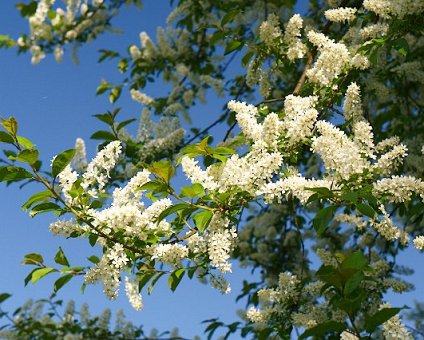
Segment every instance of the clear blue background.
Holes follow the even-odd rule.
[[[124,30],[124,35],[108,34],[79,50],[80,64],[71,63],[70,54],[66,51],[63,64],[57,64],[50,55],[38,65],[31,65],[29,55],[16,56],[14,51],[0,50],[1,79],[0,84],[0,114],[4,117],[15,116],[19,123],[19,133],[32,140],[40,150],[45,165],[49,164],[50,159],[60,151],[73,147],[76,137],[86,139],[89,158],[93,157],[96,143],[88,139],[91,134],[104,126],[91,115],[113,109],[105,96],[95,97],[95,90],[102,78],[113,82],[121,79],[114,62],[98,63],[98,49],[103,48],[124,52],[129,44],[139,44],[139,31],[147,31],[153,39],[158,25],[165,26],[166,17],[170,10],[168,1],[145,1],[142,11],[133,8],[124,10],[114,22],[115,26]],[[88,286],[84,295],[80,293],[81,278],[74,279],[59,292],[59,297],[65,300],[74,299],[78,308],[85,302],[89,303],[92,314],[99,313],[106,307],[116,310],[122,308],[129,319],[137,324],[143,324],[146,331],[154,327],[162,331],[178,327],[181,335],[190,338],[197,334],[202,336],[205,326],[200,324],[202,320],[219,316],[223,322],[237,321],[236,308],[244,308],[243,304],[235,305],[234,301],[240,290],[242,279],[253,279],[249,270],[241,270],[235,263],[233,274],[228,275],[233,289],[229,295],[222,295],[217,291],[194,280],[185,279],[174,294],[169,290],[165,278],[157,284],[151,296],[143,293],[145,307],[140,313],[132,310],[122,286],[117,301],[111,302],[106,299],[100,285]],[[87,264],[86,257],[99,251],[86,245],[85,240],[68,240],[52,236],[48,230],[48,224],[56,219],[53,215],[44,215],[31,219],[19,206],[38,188],[29,186],[19,191],[16,185],[6,188],[3,184],[0,189],[0,292],[8,292],[14,295],[3,306],[9,310],[17,308],[29,298],[46,298],[51,292],[56,275],[24,288],[24,279],[32,267],[19,264],[25,254],[32,252],[42,253],[47,264],[53,264],[53,258],[59,246],[63,248],[72,265]],[[417,273],[411,278],[418,288],[415,292],[398,295],[391,294],[388,299],[393,306],[412,305],[412,300],[424,296],[422,280],[424,273],[422,258],[413,248],[399,256],[399,262],[414,267]],[[15,1],[0,2],[0,34],[8,34],[16,38],[18,34],[27,31],[27,23],[19,15],[14,6]],[[193,112],[194,121],[205,126],[217,119],[225,100],[211,100],[207,106],[196,106]],[[138,117],[141,107],[131,100],[127,91],[123,91],[123,96],[116,105],[123,107],[121,119]],[[166,91],[160,83],[149,90],[153,93],[165,95]],[[222,134],[220,128],[211,132]]]

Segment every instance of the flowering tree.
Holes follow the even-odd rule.
[[[35,266],[25,281],[35,282],[49,274],[58,274],[54,290],[83,275],[83,286],[101,281],[106,298],[115,299],[122,281],[129,300],[136,310],[143,308],[141,293],[150,291],[159,279],[166,276],[171,290],[175,290],[182,279],[197,277],[226,293],[231,289],[225,278],[231,273],[231,258],[260,272],[261,282],[245,282],[241,295],[249,306],[240,320],[228,325],[213,319],[207,329],[209,336],[221,325],[231,333],[260,338],[319,337],[408,339],[422,334],[422,326],[409,330],[400,322],[400,308],[391,307],[385,296],[388,291],[403,292],[412,288],[403,278],[407,269],[395,263],[397,255],[412,243],[417,250],[424,250],[423,109],[424,0],[336,0],[303,2],[270,0],[211,1],[181,0],[174,3],[165,28],[158,28],[156,40],[141,32],[140,41],[123,52],[102,50],[100,60],[114,59],[124,79],[115,85],[103,79],[96,93],[108,94],[111,105],[118,101],[122,91],[130,91],[132,98],[143,106],[136,137],[125,129],[137,119],[119,120],[119,108],[95,116],[108,127],[94,133],[91,138],[102,141],[95,159],[86,161],[84,141],[78,138],[74,148],[58,153],[49,166],[43,168],[35,145],[19,133],[15,118],[3,118],[0,136],[8,156],[0,170],[0,180],[7,182],[38,182],[41,190],[23,204],[31,216],[51,211],[60,217],[49,226],[51,232],[68,238],[82,238],[101,250],[101,256],[90,255],[91,264],[73,268],[60,248],[54,260],[61,268],[47,266],[40,254],[26,254],[24,263]],[[122,5],[138,5],[137,0],[68,0],[58,4],[51,0],[41,0],[17,5],[22,15],[29,20],[30,32],[17,39],[2,36],[2,46],[30,52],[32,63],[39,63],[51,52],[59,63],[65,50],[86,43],[106,30]],[[207,90],[228,99],[223,111],[210,126],[193,127],[189,135],[180,127],[181,118],[190,122],[190,110],[197,102],[204,102]],[[141,90],[161,77],[172,89],[155,99]],[[221,142],[212,141],[213,128],[220,124],[226,132]],[[174,187],[174,176],[181,169],[187,179],[185,187]],[[322,260],[317,270],[312,262],[313,252]],[[161,116],[159,124],[151,115]],[[419,318],[420,308],[411,317]]]

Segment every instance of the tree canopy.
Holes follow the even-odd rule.
[[[240,264],[259,274],[260,281],[246,280],[238,298],[246,301],[246,309],[234,323],[226,324],[217,319],[209,319],[205,333],[211,338],[219,328],[225,335],[261,339],[318,338],[363,339],[367,338],[408,339],[424,337],[422,304],[418,303],[405,313],[406,306],[391,306],[387,292],[401,293],[414,288],[405,278],[418,263],[399,264],[396,257],[408,247],[424,250],[424,124],[423,120],[424,50],[424,0],[313,0],[309,1],[283,0],[172,0],[166,27],[158,27],[156,38],[140,31],[140,39],[123,51],[100,49],[99,62],[115,63],[120,81],[100,80],[96,92],[110,102],[110,111],[95,115],[99,128],[90,137],[99,142],[96,157],[87,161],[84,139],[78,138],[73,148],[58,152],[50,164],[42,164],[42,150],[22,134],[16,118],[3,116],[0,137],[4,154],[0,168],[0,182],[39,185],[39,191],[22,204],[31,217],[47,212],[57,215],[48,228],[54,235],[85,240],[93,247],[93,254],[86,254],[89,262],[73,267],[61,247],[54,258],[55,265],[48,265],[40,253],[25,254],[23,263],[33,267],[24,282],[36,282],[49,274],[58,276],[52,290],[57,293],[67,282],[80,280],[82,287],[101,282],[106,299],[116,299],[121,284],[134,310],[143,309],[142,294],[149,294],[158,280],[167,280],[170,290],[175,291],[182,280],[197,279],[227,294],[231,289],[227,280],[233,266]],[[0,46],[30,55],[33,65],[53,56],[57,60],[113,29],[113,20],[123,6],[141,7],[139,0],[43,0],[20,3],[15,7],[29,23],[29,31],[17,37],[1,35]],[[199,103],[207,104],[212,95],[221,99],[223,107],[210,125],[192,124],[193,110]],[[119,104],[124,91],[141,105],[141,116],[121,120]],[[150,84],[157,82],[166,83],[160,95],[148,93]],[[404,326],[402,315],[415,322]],[[145,335],[133,329],[134,338]],[[84,334],[78,328],[71,334]]]

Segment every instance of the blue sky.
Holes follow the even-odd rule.
[[[169,8],[167,1],[145,1],[143,10],[125,10],[114,23],[126,32],[121,35],[107,34],[94,43],[84,47],[79,52],[80,62],[77,66],[70,61],[70,55],[66,52],[63,64],[57,64],[50,55],[38,65],[31,65],[29,55],[16,56],[14,51],[0,50],[0,62],[2,66],[2,76],[0,82],[0,115],[13,116],[18,120],[21,134],[29,138],[38,146],[46,165],[55,154],[72,147],[76,138],[81,137],[86,140],[89,156],[92,156],[97,142],[89,140],[89,136],[95,131],[104,127],[92,115],[111,109],[106,96],[95,97],[95,90],[102,78],[119,81],[120,77],[113,63],[97,63],[99,48],[123,51],[132,43],[138,44],[140,31],[145,30],[154,38],[157,25],[164,25]],[[178,326],[183,336],[190,337],[196,334],[201,335],[205,327],[199,323],[203,320],[219,316],[224,321],[231,322],[237,320],[235,301],[243,278],[250,279],[250,271],[240,270],[234,264],[234,273],[228,276],[233,287],[233,293],[223,296],[217,291],[196,281],[184,280],[174,294],[169,290],[165,279],[156,286],[151,296],[144,295],[145,308],[140,312],[133,311],[122,288],[117,301],[111,302],[106,299],[100,286],[87,287],[84,296],[79,291],[82,280],[75,279],[60,291],[60,297],[65,300],[74,299],[78,307],[84,302],[89,303],[91,312],[98,313],[107,307],[115,310],[122,307],[129,319],[136,323],[145,325],[146,330],[156,327],[163,331]],[[32,219],[19,207],[36,188],[28,186],[19,191],[16,185],[7,189],[3,184],[0,188],[0,247],[2,254],[0,261],[0,292],[8,292],[14,295],[4,306],[10,310],[16,308],[29,298],[44,298],[50,293],[56,276],[42,280],[35,285],[24,286],[24,279],[31,269],[19,264],[25,254],[32,252],[40,252],[48,263],[53,264],[53,256],[61,245],[73,265],[87,264],[84,258],[99,251],[86,245],[84,240],[68,240],[52,236],[48,230],[49,223],[55,220],[53,215],[43,215]],[[423,261],[412,248],[400,256],[399,262],[416,267],[417,271],[413,278],[418,288],[412,293],[390,297],[390,301],[394,307],[410,303],[414,297],[424,296],[422,281],[424,269],[415,264]],[[14,36],[27,30],[27,25],[14,8],[14,1],[1,1],[0,6],[0,33]],[[213,101],[206,106],[196,106],[193,119],[205,126],[216,119],[225,100]],[[138,117],[141,107],[131,100],[126,91],[117,105],[123,107],[121,119]],[[159,84],[153,91],[163,92]]]

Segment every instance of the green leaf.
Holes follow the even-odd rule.
[[[95,264],[97,264],[101,261],[100,260],[97,256],[93,255],[87,258],[90,262],[91,262]]]
[[[70,266],[69,262],[66,257],[61,247],[59,247],[58,251],[55,256],[54,261],[58,264],[69,267]]]
[[[181,281],[185,273],[185,269],[184,268],[180,268],[173,271],[170,275],[168,281],[169,288],[174,292]]]
[[[114,124],[114,119],[113,115],[109,113],[104,113],[106,114],[97,114],[93,116],[95,117],[101,121],[111,126]]]
[[[40,268],[35,270],[32,272],[31,281],[34,284],[40,280],[43,277],[53,272],[57,272],[58,271],[54,268],[48,267],[43,267],[45,268]]]
[[[153,271],[149,271],[147,272],[137,273],[138,280],[139,282],[139,290],[140,292],[143,288],[150,280],[155,274],[157,272]]]
[[[29,215],[32,217],[36,216],[37,214],[44,213],[50,211],[54,211],[59,210],[62,208],[60,206],[56,204],[51,202],[46,202],[48,203],[42,203],[33,207],[30,212]]]
[[[351,268],[350,269],[362,270],[367,266],[368,262],[366,257],[360,251],[356,251],[352,253],[342,262],[341,266],[344,270],[345,269]]]
[[[98,61],[99,63],[107,59],[112,59],[118,57],[119,57],[119,53],[115,52],[116,51],[102,49],[98,51],[101,52],[101,55]]]
[[[6,293],[2,293],[1,295],[0,293],[0,303],[4,302],[4,301],[10,297],[11,297],[11,294]]]
[[[100,130],[91,135],[91,137],[89,138],[96,140],[101,140],[112,141],[117,140],[117,137],[112,133],[108,131]]]
[[[362,214],[371,218],[375,218],[374,217],[376,213],[375,211],[372,207],[368,205],[363,203],[360,203],[356,205],[357,210]]]
[[[213,212],[209,210],[205,210],[203,211],[198,213],[193,216],[193,219],[197,228],[199,231],[199,232],[203,233],[203,232],[209,223],[213,215]]]
[[[188,186],[184,187],[181,189],[181,194],[179,194],[183,197],[187,197],[191,199],[192,199],[195,197],[202,197],[206,194],[202,185],[198,183],[194,183],[192,186]]]
[[[4,181],[8,182],[19,181],[25,179],[31,178],[34,176],[33,175],[23,168],[14,166],[0,166],[0,182]]]
[[[366,331],[370,333],[374,332],[377,327],[387,321],[391,318],[396,315],[400,312],[401,308],[383,308],[377,312],[373,315],[365,318],[365,327]]]
[[[340,199],[353,203],[356,203],[358,199],[358,195],[359,196],[357,192],[350,191],[348,192],[344,192],[340,197]]]
[[[33,269],[25,278],[24,281],[25,286],[27,286],[27,284],[31,281],[32,275],[38,268]]]
[[[111,88],[111,84],[106,81],[102,79],[101,82],[101,84],[97,87],[96,91],[96,95],[99,95],[105,92],[109,89]]]
[[[16,7],[20,12],[22,17],[30,17],[34,15],[37,9],[38,4],[37,1],[32,1],[28,4],[25,4],[21,3],[17,4]]]
[[[65,169],[68,164],[70,164],[77,150],[73,149],[69,149],[62,152],[54,158],[52,165],[52,177],[56,177],[58,175]]]
[[[243,45],[243,42],[234,40],[227,42],[224,53],[224,55],[226,55],[238,49],[241,49]]]
[[[96,245],[98,237],[98,235],[92,234],[90,234],[89,237],[89,243],[93,248]]]
[[[406,39],[402,38],[399,38],[391,42],[392,48],[393,48],[399,52],[402,56],[406,56],[409,52],[409,45]]]
[[[38,150],[34,149],[25,149],[21,151],[20,151],[18,155],[15,157],[9,157],[10,159],[19,161],[32,165],[38,160],[39,154]]]
[[[167,192],[168,186],[163,182],[158,180],[154,180],[146,183],[137,189],[138,190],[148,190],[152,191],[153,194],[164,192]]]
[[[331,266],[322,265],[316,273],[316,275],[320,280],[333,286],[339,289],[340,291],[342,288],[342,278],[339,273],[337,269]]]
[[[8,133],[4,131],[0,131],[0,142],[8,143],[9,144],[13,144],[15,142],[12,136]]]
[[[305,190],[311,191],[319,194],[319,196],[323,198],[327,198],[334,197],[334,193],[332,191],[325,187],[321,187],[309,188],[305,187]]]
[[[29,253],[31,254],[27,254],[24,256],[24,260],[20,263],[22,264],[37,265],[43,264],[44,262],[43,256],[37,253]]]
[[[129,119],[122,122],[117,125],[116,130],[119,131],[127,125],[137,120],[138,119],[132,118],[134,119]]]
[[[241,61],[243,67],[246,67],[251,59],[254,55],[255,54],[254,51],[248,51],[243,57]]]
[[[30,149],[34,148],[35,145],[28,139],[22,136],[18,136],[16,137],[20,145],[26,149]]]
[[[346,281],[344,288],[344,294],[347,295],[351,294],[353,292],[357,289],[364,278],[364,276],[363,272],[357,271]]]
[[[221,22],[221,24],[222,28],[226,24],[231,21],[238,15],[239,15],[240,11],[240,10],[236,9],[238,10],[232,10],[226,13],[222,19]]]
[[[119,86],[112,88],[110,92],[109,99],[110,103],[112,104],[116,102],[119,98],[121,94],[121,87]]]
[[[2,120],[2,124],[1,124],[5,130],[9,132],[12,136],[16,136],[18,128],[18,124],[15,118],[11,117],[10,118]]]
[[[307,330],[302,334],[300,335],[299,340],[304,339],[308,337],[315,336],[321,338],[323,338],[325,334],[332,332],[341,332],[349,327],[345,324],[347,323],[333,321],[329,321],[327,322],[321,323],[316,326],[311,328]]]
[[[22,205],[22,209],[24,210],[28,210],[32,205],[39,202],[48,200],[51,196],[51,192],[47,190],[45,191],[39,192],[33,195]]]
[[[174,176],[175,172],[175,168],[170,161],[162,160],[164,161],[154,162],[152,165],[148,166],[148,170],[158,177],[165,181],[165,183],[169,183],[170,179]]]
[[[155,275],[150,283],[148,288],[147,289],[147,293],[150,295],[152,291],[154,286],[156,283],[165,273],[164,271],[160,272],[159,272]]]
[[[17,43],[11,38],[7,35],[0,35],[0,47],[10,48],[11,47],[16,46]]]
[[[160,213],[156,222],[158,223],[164,219],[166,217],[181,210],[188,208],[190,205],[186,203],[181,203],[177,204],[167,208]]]
[[[65,275],[56,280],[54,284],[54,292],[56,292],[61,288],[68,282],[72,279],[74,275],[70,274],[66,274],[68,275]]]
[[[323,233],[327,228],[329,224],[333,218],[337,208],[336,206],[329,206],[322,209],[318,212],[313,220],[313,226],[319,236],[323,234]]]

